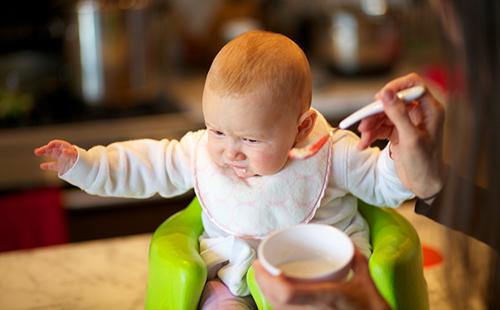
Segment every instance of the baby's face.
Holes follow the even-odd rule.
[[[212,160],[219,166],[232,170],[238,177],[243,178],[259,175],[271,175],[281,170],[287,162],[288,152],[294,145],[297,134],[297,115],[289,110],[278,107],[270,102],[270,97],[260,93],[245,94],[237,97],[220,96],[206,87],[203,96],[203,112],[208,134],[208,150]]]

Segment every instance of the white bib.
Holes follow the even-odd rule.
[[[259,176],[242,179],[238,178],[232,170],[218,166],[211,160],[207,150],[208,137],[206,132],[200,141],[195,153],[194,166],[194,188],[203,210],[213,223],[226,233],[241,238],[262,239],[274,230],[281,229],[297,224],[310,222],[320,204],[328,183],[331,153],[331,140],[317,154],[307,159],[299,160],[289,159],[284,168],[277,173],[269,176]],[[324,118],[319,114],[313,130],[303,144],[310,144],[328,132],[329,126]]]

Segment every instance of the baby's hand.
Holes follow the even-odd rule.
[[[74,164],[78,156],[78,152],[74,146],[68,142],[61,140],[51,140],[48,144],[35,149],[33,153],[37,156],[44,156],[55,161],[42,162],[39,167],[43,170],[49,170],[59,172],[57,173],[61,175],[68,171]]]

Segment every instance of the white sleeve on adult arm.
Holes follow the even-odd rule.
[[[107,146],[96,146],[86,151],[77,147],[78,153],[78,158],[74,166],[60,177],[64,180],[78,187],[91,194],[105,196],[144,198],[159,194],[165,197],[169,197],[181,194],[193,187],[192,172],[192,159],[198,142],[204,131],[187,133],[180,141],[167,139],[159,140],[143,139],[114,143]]]
[[[379,148],[368,148],[364,150],[360,150],[357,146],[359,139],[354,133],[348,133],[346,137],[337,141],[334,145],[332,167],[332,175],[337,185],[342,188],[368,203],[380,206],[396,207],[406,200],[413,198],[414,194],[403,185],[397,174],[395,165],[389,154],[389,145],[381,151]]]

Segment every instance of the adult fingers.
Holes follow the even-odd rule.
[[[360,134],[362,135],[361,136],[357,146],[360,150],[362,150],[368,147],[374,140],[374,134],[371,132],[364,132]]]
[[[424,119],[422,108],[420,103],[416,102],[411,103],[407,104],[407,108],[409,117],[412,123],[413,124],[417,127],[421,125]]]
[[[315,284],[303,285],[292,294],[288,304],[293,305],[311,306],[315,309],[330,309],[334,305],[338,304],[338,302],[345,294],[346,284],[337,283],[332,281],[327,281],[329,282]]]
[[[393,125],[389,125],[381,124],[379,127],[374,130],[370,131],[365,131],[361,132],[361,135],[360,140],[358,143],[358,148],[362,150],[366,148],[371,145],[371,144],[377,140],[382,139],[390,139],[392,135],[394,130],[394,126]],[[390,142],[397,143],[397,141],[392,141],[392,138]]]
[[[291,298],[292,291],[291,284],[286,279],[283,275],[278,276],[274,276],[269,273],[264,269],[259,260],[254,260],[253,267],[255,272],[255,276],[256,280],[264,294],[270,301],[273,305],[278,304],[284,304],[288,302]]]
[[[361,121],[358,127],[358,131],[360,132],[360,140],[358,144],[358,149],[364,149],[369,146],[372,142],[376,140],[377,132],[384,122],[383,119],[385,116],[378,114],[366,118]]]
[[[356,249],[353,260],[352,265],[352,269],[354,273],[355,276],[361,274],[369,272],[368,269],[368,261],[366,257],[358,250]]]
[[[444,121],[444,110],[442,106],[429,91],[427,88],[426,91],[418,100],[417,108],[412,110],[422,113],[420,119],[431,132],[439,132]],[[407,88],[418,85],[425,86],[426,84],[423,78],[414,73],[412,73],[393,80],[386,84],[378,94],[375,97],[382,100],[389,90],[394,93]],[[414,113],[410,113],[410,118],[414,121]],[[412,122],[414,126],[415,127],[416,122]]]
[[[384,119],[386,119],[385,115],[383,114],[376,114],[362,119],[358,126],[357,130],[361,132],[364,131],[369,131],[375,129],[384,123]]]
[[[388,89],[383,92],[381,97],[383,102],[385,112],[387,116],[398,130],[399,134],[405,137],[411,136],[415,136],[417,134],[417,130],[415,126],[412,122],[407,109],[405,105],[402,101],[397,98],[392,90]]]
[[[331,281],[311,282],[288,279],[284,275],[277,276],[273,276],[265,271],[257,259],[253,265],[255,272],[256,279],[260,287],[274,308],[293,309],[298,309],[302,306],[315,305],[324,305],[337,298],[342,288],[339,284]]]
[[[411,73],[404,76],[395,79],[389,82],[384,86],[382,90],[377,93],[375,97],[379,99],[383,96],[383,92],[386,90],[391,90],[395,92],[415,86],[419,85],[423,85],[425,84],[424,80],[417,74],[415,73]]]
[[[434,98],[431,94],[423,97],[419,102],[420,103],[419,110],[422,115],[422,119],[425,123],[431,133],[436,133],[440,132],[444,123],[444,108],[441,103]]]

